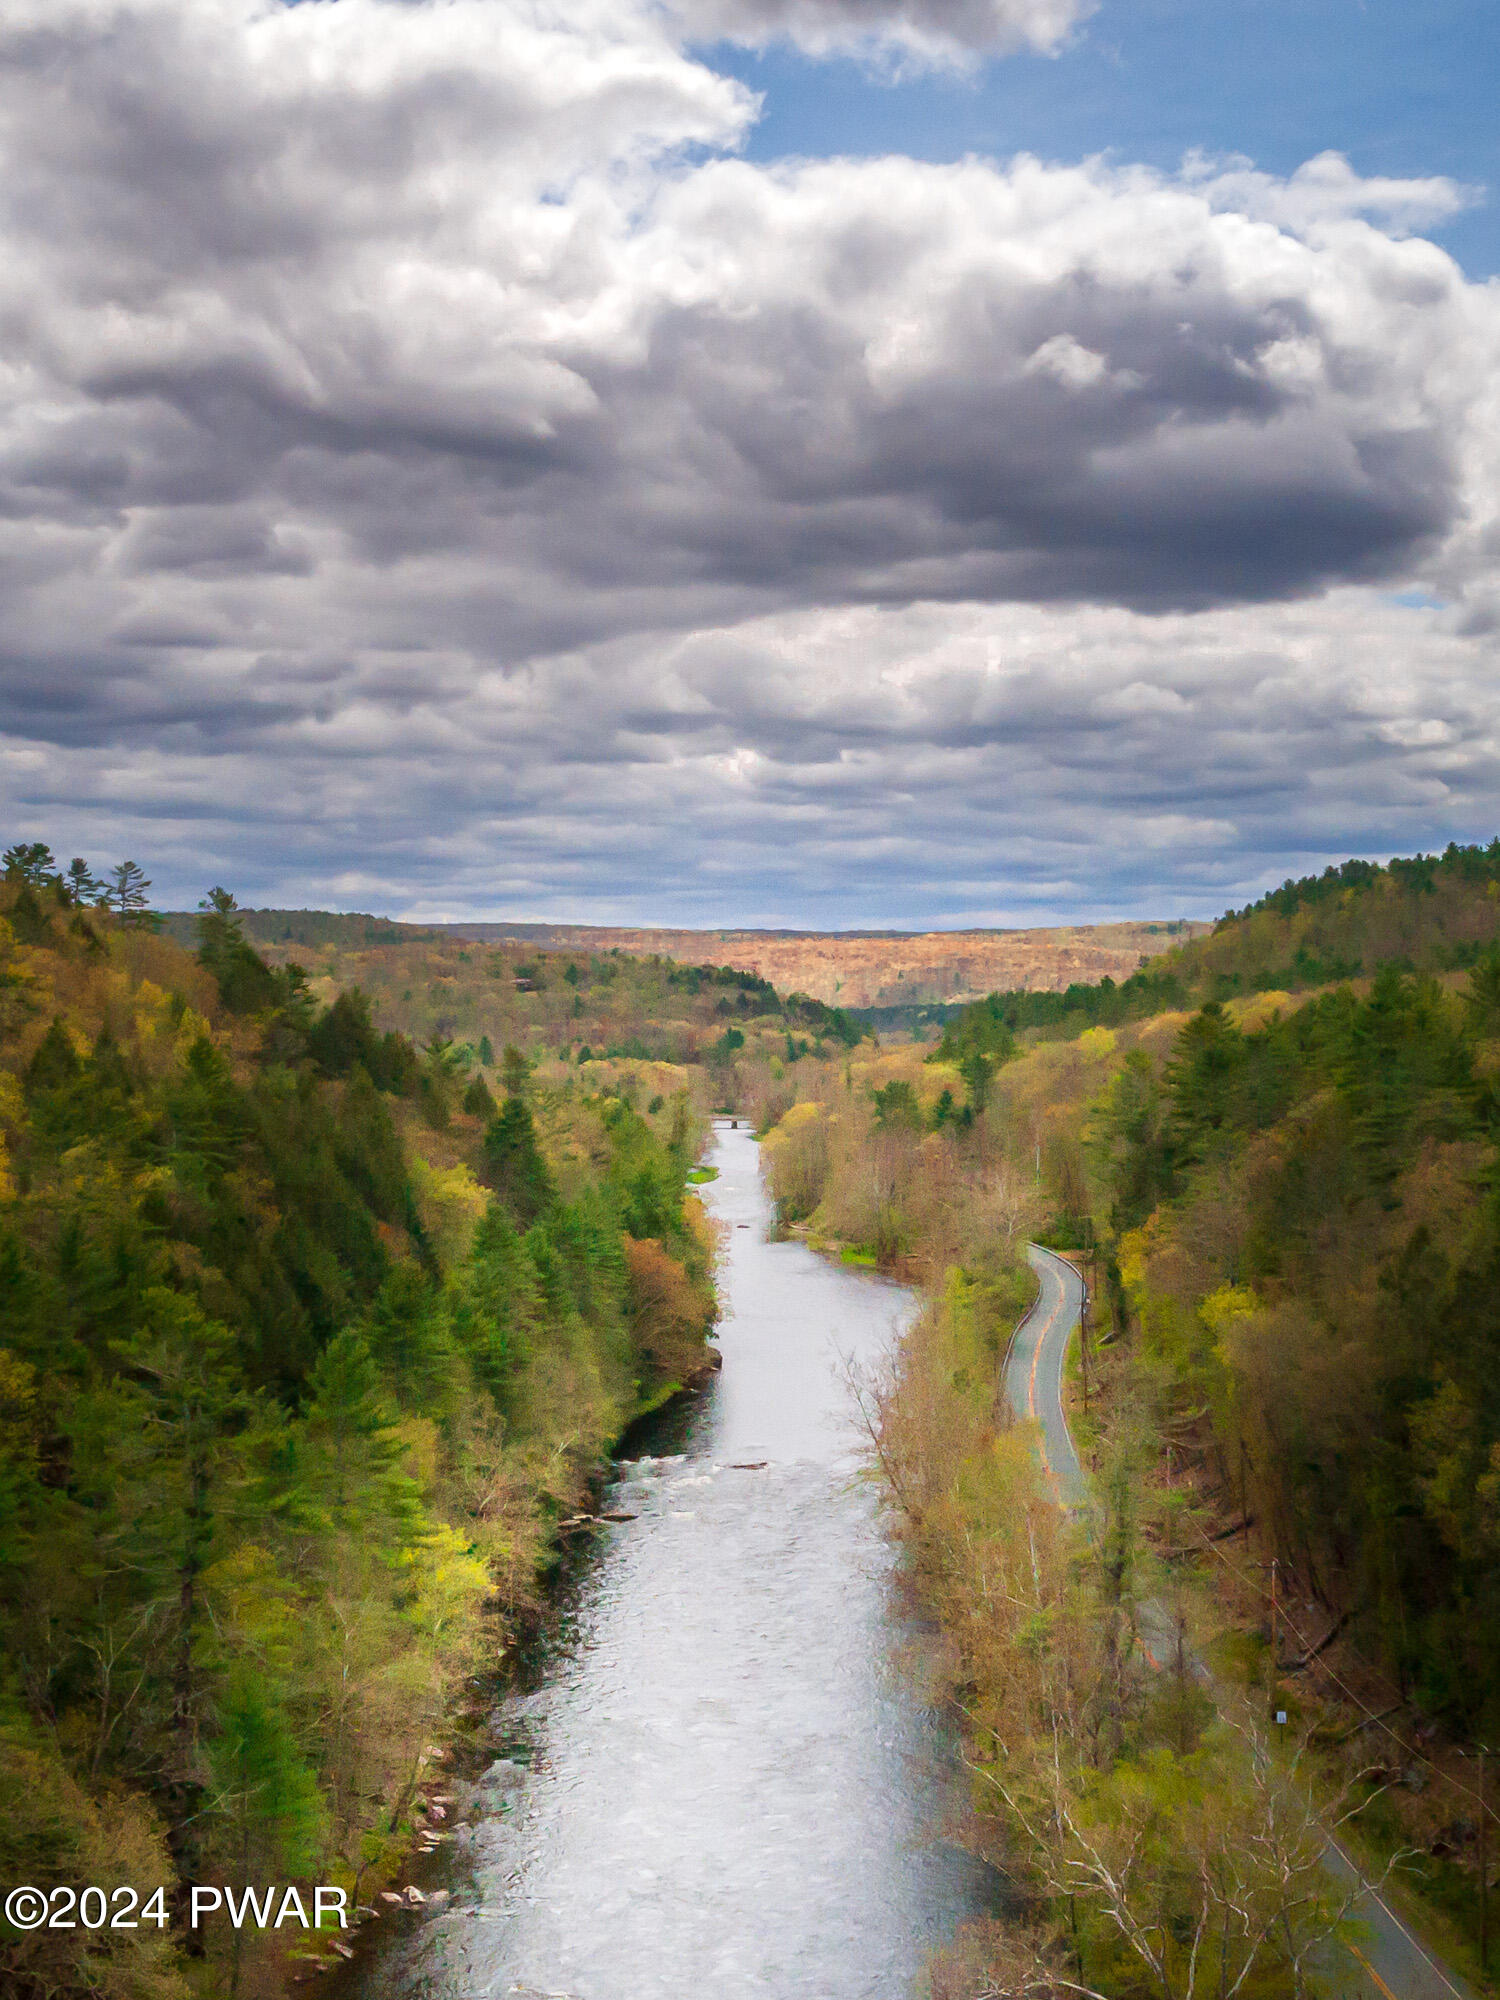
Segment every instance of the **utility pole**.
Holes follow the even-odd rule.
[[[1278,1560],[1273,1556],[1271,1563],[1270,1594],[1270,1645],[1268,1663],[1269,1705],[1270,1717],[1274,1725],[1278,1714],[1277,1702],[1278,1680]]]
[[[1086,1281],[1083,1286],[1080,1304],[1080,1355],[1083,1410],[1086,1417],[1089,1409],[1088,1351],[1088,1324],[1089,1290]]]
[[[1480,1801],[1478,1834],[1479,1898],[1479,1948],[1482,1973],[1488,1973],[1488,1850],[1487,1827],[1488,1811],[1485,1792],[1487,1746],[1481,1744],[1478,1748],[1479,1792]]]

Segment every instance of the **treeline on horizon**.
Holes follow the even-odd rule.
[[[1295,992],[1370,975],[1391,963],[1408,970],[1451,971],[1471,967],[1500,932],[1500,841],[1499,837],[1483,846],[1450,844],[1442,853],[1376,863],[1353,859],[1284,885],[1218,920],[1212,933],[1152,958],[1127,979],[1074,984],[1059,992],[1023,990],[993,993],[961,1010],[945,1009],[940,1050],[944,1060],[978,1050],[1004,1060],[1025,1031],[1070,1034],[1095,1026],[1113,1027],[1209,1001],[1268,991]]]
[[[499,1656],[512,1621],[532,1608],[558,1520],[576,1509],[599,1457],[632,1416],[702,1369],[713,1310],[708,1226],[687,1184],[704,1128],[685,1091],[640,1110],[626,1094],[544,1089],[519,1050],[505,1050],[492,1083],[442,1036],[422,1045],[377,1024],[359,992],[316,1001],[299,966],[266,963],[224,889],[203,899],[193,955],[158,932],[138,866],[113,886],[31,842],[6,851],[0,883],[0,1877],[33,1885],[336,1882],[364,1901],[410,1848],[465,1678]],[[0,1933],[0,1985],[23,2000],[176,2000],[190,1991],[272,1990],[296,1934],[209,1936],[209,1959],[187,1975],[174,1925]]]

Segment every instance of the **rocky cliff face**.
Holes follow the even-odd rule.
[[[477,939],[510,939],[550,951],[602,952],[617,949],[635,956],[659,955],[683,963],[712,963],[755,972],[784,992],[801,992],[827,1003],[856,1008],[973,1000],[998,989],[1062,990],[1072,983],[1125,978],[1147,957],[1211,928],[1206,924],[1166,920],[1027,930],[900,934],[663,930],[576,926],[481,924],[451,926],[451,934]]]

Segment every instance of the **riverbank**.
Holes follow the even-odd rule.
[[[955,1779],[940,1725],[896,1668],[892,1653],[907,1640],[892,1603],[892,1563],[860,1465],[846,1372],[875,1366],[912,1310],[908,1292],[868,1273],[831,1266],[797,1243],[773,1243],[754,1139],[723,1127],[714,1136],[718,1178],[703,1189],[721,1226],[722,1371],[701,1395],[655,1419],[656,1436],[630,1443],[604,1511],[612,1515],[553,1627],[537,1685],[497,1707],[501,1795],[463,1809],[453,1861],[433,1864],[451,1895],[438,1914],[398,1911],[389,1941],[338,1980],[336,1992],[367,2000],[511,1989],[588,1993],[600,2000],[680,2000],[685,1991],[734,2000],[817,1991],[836,2000],[915,1993],[930,1953],[991,1907],[991,1878],[940,1838]]]
[[[1247,1976],[1264,1992],[1295,1991],[1303,1965],[1341,1919],[1341,1895],[1322,1876],[1322,1834],[1299,1790],[1254,1755],[1233,1711],[1217,1717],[1168,1637],[1151,1641],[1166,1672],[1149,1665],[1138,1622],[1148,1601],[1183,1609],[1182,1510],[1158,1477],[1151,1387],[1118,1351],[1091,1385],[1095,1491],[1088,1536],[1060,1516],[1045,1468],[996,1407],[1000,1354],[1030,1296],[1016,1253],[1027,1235],[1055,1229],[1066,1243],[1086,1192],[1080,1155],[1057,1140],[1014,1143],[1028,1103],[1023,1076],[1000,1105],[976,1066],[967,1107],[957,1102],[958,1072],[895,1049],[817,1080],[773,1130],[766,1146],[782,1211],[812,1239],[856,1241],[926,1262],[929,1298],[868,1414],[908,1572],[950,1645],[948,1685],[965,1729],[974,1792],[967,1839],[1030,1890],[1032,1933],[990,1932],[954,1957],[946,1992],[1048,1992],[1059,1977],[1108,1991],[1205,1992]],[[1053,1086],[1067,1064],[1074,1094],[1115,1047],[1106,1034],[1081,1051],[1039,1051],[1038,1066]]]
[[[466,1675],[448,1713],[434,1721],[403,1796],[388,1802],[387,1836],[349,1883],[350,1928],[242,1958],[236,2000],[271,2000],[293,1985],[313,1999],[357,1991],[370,1947],[385,1948],[376,1935],[442,1910],[452,1893],[446,1864],[456,1840],[463,1844],[466,1815],[486,1794],[486,1774],[512,1759],[518,1747],[508,1719],[509,1707],[535,1687],[597,1544],[617,1524],[608,1504],[621,1460],[678,1426],[722,1366],[722,1355],[705,1334],[700,1343],[701,1365],[683,1367],[691,1352],[679,1345],[678,1362],[686,1381],[670,1380],[639,1393],[619,1432],[587,1463],[573,1450],[560,1460],[554,1451],[550,1482],[530,1495],[531,1553],[526,1567],[514,1562],[506,1594],[491,1602],[487,1622],[472,1648],[476,1670]]]

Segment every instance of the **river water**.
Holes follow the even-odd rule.
[[[940,1838],[945,1799],[956,1780],[939,1731],[894,1655],[902,1634],[892,1602],[891,1561],[860,1466],[845,1365],[876,1362],[914,1306],[910,1292],[767,1237],[770,1214],[752,1137],[718,1126],[705,1199],[729,1231],[721,1274],[723,1374],[655,1456],[622,1463],[605,1507],[637,1517],[604,1532],[536,1692],[514,1699],[501,1719],[512,1753],[505,1804],[462,1833],[446,1876],[453,1900],[362,1961],[351,1984],[361,2000],[532,2000],[898,2000],[919,1992],[924,1959],[966,1917],[994,1909],[992,1885],[975,1864]]]

